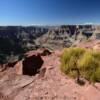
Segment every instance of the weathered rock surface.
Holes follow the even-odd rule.
[[[44,62],[39,73],[38,72],[35,76],[19,75],[15,74],[14,70],[16,69],[12,67],[3,72],[0,73],[0,100],[100,100],[100,83],[96,83],[95,87],[92,85],[91,85],[88,83],[83,86],[78,86],[80,85],[76,84],[74,80],[62,74],[60,70],[59,69],[60,63],[59,58],[60,52],[56,51],[55,52],[48,56],[43,56],[41,57]],[[17,64],[17,67],[21,65],[19,61],[19,64]]]

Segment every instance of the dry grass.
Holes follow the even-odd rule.
[[[60,67],[62,72],[63,72],[71,77],[75,78],[80,77],[82,77],[92,82],[100,82],[100,52],[95,51],[91,50],[88,50],[80,48],[71,48],[67,49],[64,49],[64,51],[62,55],[61,56],[61,67]]]

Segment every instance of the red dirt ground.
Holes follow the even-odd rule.
[[[34,76],[30,76],[20,75],[16,74],[15,68],[10,68],[4,71],[5,72],[0,72],[0,100],[100,100],[100,83],[96,83],[95,86],[97,87],[95,87],[87,82],[86,83],[84,86],[80,86],[74,82],[76,81],[72,79],[71,79],[63,74],[61,72],[59,68],[60,68],[60,60],[59,56],[61,55],[61,51],[58,50],[54,52],[51,55],[47,56],[42,56],[42,58],[44,61],[44,63],[40,72]],[[32,51],[26,54],[30,55],[33,55],[34,53],[34,51]],[[20,63],[19,61],[19,67],[22,66]],[[41,70],[43,69],[46,69],[46,71]],[[35,54],[37,52],[36,50]],[[18,68],[18,63],[17,66]]]

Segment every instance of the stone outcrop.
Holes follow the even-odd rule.
[[[12,61],[6,64],[1,64],[0,67],[0,72],[7,70],[5,69],[10,69],[11,68],[15,70],[13,72],[19,75],[26,75],[33,76],[38,73],[39,73],[40,70],[44,62],[42,58],[42,56],[46,56],[51,54],[51,52],[49,50],[45,49],[44,48],[41,52],[40,50],[34,51],[34,50],[29,52],[25,54],[25,56],[22,60],[18,61]]]

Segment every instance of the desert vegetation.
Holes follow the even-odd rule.
[[[67,75],[73,78],[77,78],[77,80],[80,80],[80,78],[83,78],[91,82],[100,82],[100,52],[98,51],[90,50],[79,48],[67,48],[69,49],[64,49],[64,51],[62,55],[61,56],[61,60],[60,58],[61,64],[61,68],[60,66],[61,71],[65,73]]]

